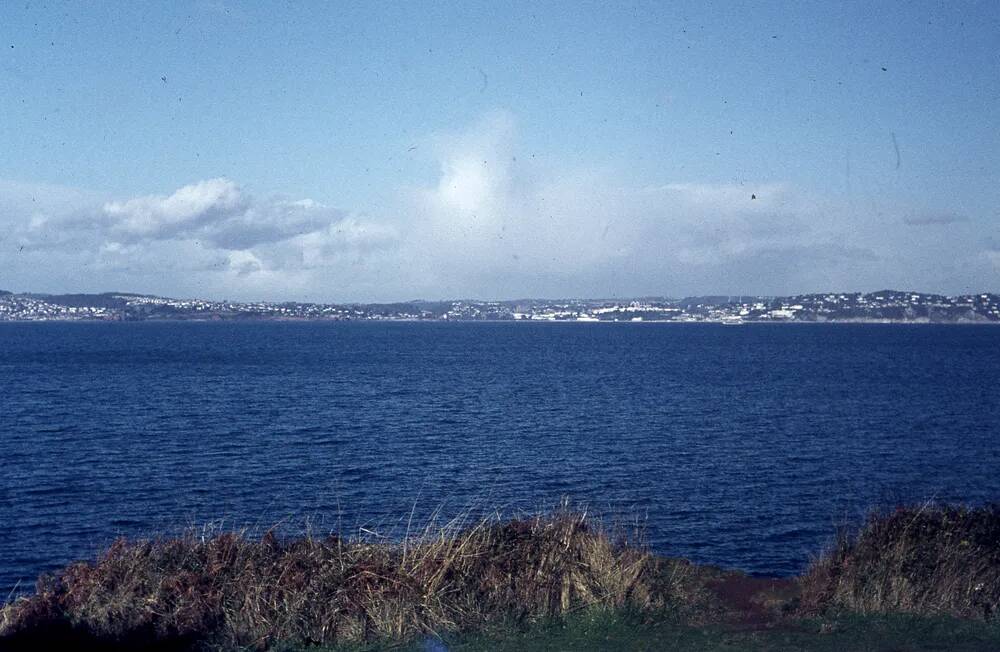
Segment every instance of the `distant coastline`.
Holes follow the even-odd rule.
[[[0,292],[0,322],[79,321],[331,321],[469,322],[606,322],[715,323],[735,326],[749,323],[978,324],[1000,323],[1000,294],[980,293],[952,297],[918,292],[887,290],[870,293],[822,293],[779,297],[757,296],[703,296],[678,299],[662,297],[627,299],[528,299],[499,301],[459,300],[375,303],[240,302],[173,298],[126,293],[76,294],[49,294]]]

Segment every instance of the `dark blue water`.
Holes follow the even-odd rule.
[[[226,526],[269,525],[283,518],[287,526],[353,532],[357,526],[397,535],[414,508],[417,522],[438,506],[446,515],[469,506],[538,510],[567,496],[600,512],[643,517],[656,550],[759,573],[794,574],[829,541],[837,523],[857,521],[870,506],[928,499],[978,501],[1000,499],[1000,327],[817,325],[444,324],[192,323],[80,324],[0,324],[0,601],[19,579],[29,588],[36,574],[94,554],[116,535],[145,535],[223,519]]]

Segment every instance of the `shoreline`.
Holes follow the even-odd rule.
[[[416,324],[552,324],[603,325],[667,325],[676,326],[713,325],[730,327],[759,325],[774,326],[799,325],[881,325],[894,326],[905,325],[928,326],[1000,326],[1000,321],[980,320],[953,321],[891,320],[764,320],[730,323],[719,321],[639,320],[569,320],[523,319],[492,320],[486,319],[349,319],[240,317],[236,318],[197,318],[124,320],[118,319],[68,319],[0,320],[0,324],[83,324],[200,323],[223,324],[292,323],[347,324],[380,324],[395,323]]]

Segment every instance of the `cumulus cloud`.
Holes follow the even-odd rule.
[[[235,182],[223,177],[203,181],[182,187],[169,195],[152,195],[104,204],[102,211],[108,236],[122,242],[132,242],[146,240],[192,239],[203,240],[213,247],[230,250],[245,250],[261,245],[279,242],[301,235],[321,232],[344,217],[344,213],[308,199],[293,201],[279,199],[257,200],[245,194]]]
[[[254,196],[230,178],[207,179],[165,192],[110,200],[40,186],[29,189],[0,186],[0,224],[21,256],[0,258],[0,274],[23,279],[24,287],[47,290],[119,288],[187,296],[330,300],[397,300],[415,298],[473,297],[677,295],[707,293],[778,294],[835,289],[869,290],[892,286],[938,290],[982,285],[1000,272],[1000,256],[960,213],[899,210],[880,216],[781,180],[735,183],[667,179],[655,184],[637,184],[627,171],[538,164],[519,141],[517,121],[511,113],[497,110],[465,128],[432,136],[425,142],[431,182],[385,191],[385,207],[370,213],[337,209],[314,200]],[[940,229],[918,227],[959,224],[942,238]],[[29,201],[30,194],[52,196],[50,201]],[[80,277],[93,284],[80,289]]]
[[[108,219],[111,232],[123,239],[168,239],[183,235],[199,228],[245,212],[247,208],[239,190],[233,182],[219,178],[182,187],[169,196],[149,196],[133,198],[123,202],[109,202],[104,205],[103,212]]]
[[[675,182],[652,186],[634,186],[608,170],[555,169],[532,165],[529,156],[519,156],[516,124],[511,114],[491,113],[464,132],[441,137],[437,143],[438,182],[410,192],[399,212],[411,216],[404,247],[423,256],[410,256],[414,266],[413,281],[447,296],[594,295],[684,292],[688,289],[735,288],[764,292],[812,280],[812,272],[784,267],[782,257],[815,258],[818,265],[830,268],[879,258],[874,251],[829,228],[828,205],[784,183],[733,184]],[[750,288],[749,276],[731,277],[739,267],[752,270],[756,285]]]
[[[336,284],[343,269],[365,264],[366,260],[396,246],[398,234],[395,228],[308,199],[256,198],[230,179],[216,178],[185,185],[168,194],[146,195],[113,201],[42,202],[26,206],[24,199],[0,184],[0,219],[5,220],[22,260],[41,256],[54,268],[60,259],[99,278],[116,278],[112,287],[129,288],[137,282],[146,287],[159,276],[156,291],[173,291],[168,288],[198,278],[197,287],[216,287],[226,294],[256,295],[258,287],[274,289],[286,286],[300,293],[319,277]]]

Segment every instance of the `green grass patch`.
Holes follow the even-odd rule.
[[[827,618],[787,620],[762,629],[744,629],[721,625],[690,626],[663,613],[660,617],[629,612],[597,610],[548,620],[525,627],[494,628],[481,633],[447,636],[438,642],[423,640],[412,643],[406,649],[412,652],[497,652],[590,651],[619,650],[624,651],[679,650],[695,652],[799,652],[805,650],[821,652],[891,652],[914,651],[995,652],[1000,649],[1000,627],[994,624],[943,617],[926,617],[904,614],[872,616],[845,615]]]

